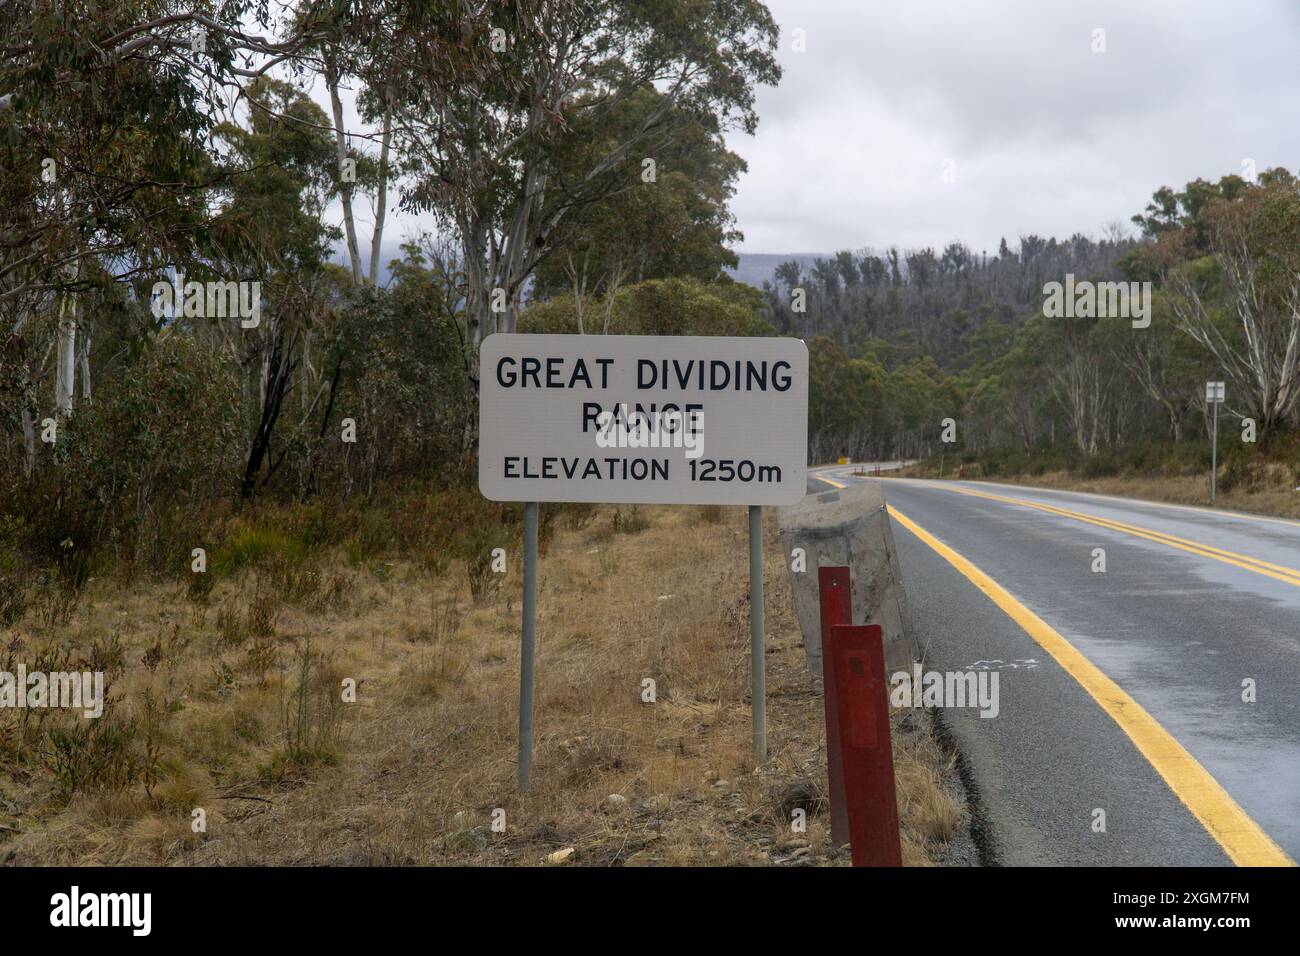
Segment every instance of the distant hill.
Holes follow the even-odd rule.
[[[816,259],[830,257],[825,253],[738,253],[739,263],[737,269],[727,269],[728,274],[738,281],[761,289],[764,281],[772,282],[777,266],[792,259],[798,261],[806,271]]]
[[[776,266],[794,258],[807,271],[816,259],[831,257],[826,253],[739,253],[739,266],[735,269],[726,269],[727,273],[736,280],[760,289],[764,281],[772,282]],[[379,283],[386,286],[390,280],[389,262],[401,257],[401,237],[387,236],[383,244]],[[344,246],[340,243],[329,260],[345,267],[348,263]],[[363,265],[368,268],[370,250],[369,242],[365,240],[362,244]]]

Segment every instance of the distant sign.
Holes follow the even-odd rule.
[[[497,333],[486,337],[480,349],[479,487],[485,498],[501,501],[775,505],[797,503],[806,493],[808,354],[803,341],[789,338],[664,336],[542,335]]]
[[[1225,382],[1206,382],[1206,399],[1207,403],[1223,403],[1225,400]]]

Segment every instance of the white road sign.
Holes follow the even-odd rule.
[[[1225,382],[1206,382],[1206,401],[1209,403],[1223,403],[1225,399]]]
[[[485,338],[480,350],[479,488],[487,499],[503,501],[776,505],[795,503],[806,493],[808,353],[801,339],[749,337],[546,335],[496,333]]]

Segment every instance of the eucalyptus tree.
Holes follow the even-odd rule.
[[[29,469],[35,458],[33,419],[49,408],[65,419],[72,412],[79,376],[82,399],[90,397],[90,342],[100,301],[110,285],[125,286],[193,262],[209,213],[203,194],[212,181],[208,136],[243,84],[294,58],[313,37],[312,16],[301,17],[304,27],[277,40],[264,34],[272,25],[267,5],[251,0],[230,0],[202,8],[175,0],[129,0],[107,4],[81,0],[7,0],[3,8],[5,39],[0,48],[0,274],[0,321],[10,341],[5,354],[27,356],[25,368],[2,376],[14,387],[4,416],[20,419]],[[54,380],[49,405],[37,392],[50,377]]]
[[[760,0],[732,0],[719,4],[674,0],[646,4],[601,0],[519,0],[513,3],[380,0],[360,7],[352,23],[371,54],[358,68],[363,80],[384,89],[392,115],[393,139],[412,173],[401,199],[408,211],[433,211],[458,239],[469,290],[465,307],[471,349],[489,332],[516,328],[522,290],[538,265],[566,241],[560,226],[575,211],[605,200],[626,181],[608,174],[631,162],[640,165],[681,132],[672,118],[692,119],[718,131],[755,128],[754,86],[775,83],[781,75],[773,54],[779,32]],[[592,131],[611,126],[626,102],[651,87],[659,93],[658,103],[635,126],[609,141],[577,171],[562,170],[562,159],[576,155],[575,144]]]
[[[245,124],[223,123],[214,131],[219,141],[228,146],[230,154],[221,189],[213,191],[219,209],[208,229],[207,259],[218,271],[261,283],[270,307],[264,320],[247,329],[236,318],[204,316],[204,326],[216,330],[231,353],[251,374],[258,410],[240,493],[250,498],[260,477],[264,482],[285,458],[271,456],[271,441],[291,389],[302,388],[303,415],[297,431],[305,430],[326,388],[312,366],[311,331],[326,321],[337,293],[337,278],[326,262],[331,243],[338,238],[338,230],[323,221],[324,208],[336,185],[336,155],[325,113],[299,90],[285,81],[262,78],[251,83],[247,94],[252,105]],[[308,397],[306,390],[315,384],[314,397]]]
[[[617,184],[603,200],[575,208],[562,220],[551,240],[556,251],[538,263],[534,294],[545,297],[566,288],[573,294],[579,331],[587,331],[584,315],[587,297],[604,299],[602,330],[608,331],[616,294],[623,283],[670,277],[694,277],[706,282],[717,279],[725,266],[739,261],[725,245],[741,238],[727,204],[745,162],[724,146],[720,135],[694,119],[671,116],[661,129],[663,138],[646,143],[653,163],[626,162],[605,174]],[[557,179],[562,182],[582,176],[599,155],[632,132],[648,112],[660,109],[662,96],[649,87],[628,98],[618,112],[569,144],[573,152],[556,157]]]
[[[1300,399],[1300,181],[1282,168],[1261,173],[1258,183],[1246,183],[1234,176],[1226,177],[1215,187],[1198,180],[1174,197],[1185,214],[1172,226],[1157,230],[1157,241],[1151,254],[1162,273],[1171,308],[1180,329],[1211,355],[1232,387],[1233,402],[1264,431],[1293,419]]]

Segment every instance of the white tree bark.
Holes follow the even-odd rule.
[[[58,339],[56,357],[55,404],[60,417],[67,418],[73,413],[77,356],[77,300],[74,292],[65,292],[59,298]]]
[[[382,240],[385,224],[391,137],[392,133],[392,111],[385,109],[378,175],[374,230],[372,235],[369,280],[372,286],[377,286],[382,248]]]
[[[354,183],[343,181],[342,173],[347,154],[346,134],[344,127],[342,106],[338,91],[338,75],[332,60],[327,59],[324,75],[331,102],[335,132],[337,164],[340,180],[340,191],[347,248],[354,284],[361,285],[363,281],[352,203],[352,196]]]

